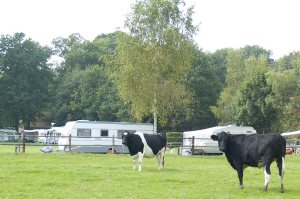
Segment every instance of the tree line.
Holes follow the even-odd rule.
[[[293,131],[299,129],[300,109],[300,82],[299,78],[300,64],[300,52],[293,52],[277,60],[271,59],[271,51],[255,45],[236,49],[221,49],[212,53],[203,51],[193,42],[193,36],[197,31],[197,26],[192,25],[193,7],[184,9],[182,1],[171,0],[167,1],[146,0],[137,2],[124,23],[130,32],[117,31],[109,34],[101,34],[89,42],[76,32],[66,38],[59,37],[52,40],[53,47],[42,46],[31,38],[27,38],[23,32],[12,35],[1,35],[0,43],[0,128],[11,127],[17,128],[21,125],[30,129],[30,122],[40,120],[48,123],[55,122],[57,126],[64,125],[67,121],[81,119],[111,121],[137,121],[157,123],[159,130],[179,131],[201,129],[217,125],[235,124],[252,126],[260,133]],[[63,58],[62,62],[53,62],[53,55]]]

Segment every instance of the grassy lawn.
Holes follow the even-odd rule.
[[[276,166],[273,162],[271,170],[272,176],[268,192],[262,192],[264,177],[262,169],[246,168],[244,176],[244,189],[239,191],[237,174],[229,165],[224,156],[203,156],[185,157],[169,154],[165,158],[165,167],[162,171],[157,170],[156,159],[144,159],[143,164],[142,172],[132,171],[132,163],[129,155],[123,155],[55,153],[46,154],[39,152],[39,147],[28,148],[28,152],[24,154],[19,154],[15,155],[7,146],[0,146],[0,198],[129,198],[150,198],[154,199],[175,198],[198,198],[214,198],[218,199],[247,198],[267,198],[271,199],[288,198],[299,198],[300,194],[300,156],[290,155],[286,157],[285,193],[279,193],[280,183]]]

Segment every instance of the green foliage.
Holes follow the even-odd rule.
[[[156,113],[159,117],[159,122],[163,126],[173,122],[177,114],[186,112],[186,108],[189,100],[189,95],[185,88],[184,83],[187,73],[191,65],[192,57],[192,43],[189,39],[194,34],[196,27],[192,26],[191,16],[192,14],[192,8],[188,8],[185,15],[183,9],[180,11],[180,6],[184,7],[181,1],[171,0],[165,1],[151,0],[139,1],[133,6],[132,13],[129,14],[126,21],[126,26],[129,30],[131,34],[119,33],[117,40],[117,64],[114,73],[114,77],[118,87],[119,92],[124,101],[132,104],[132,110],[136,119],[140,120],[154,113],[154,121],[156,121]]]
[[[59,38],[54,41],[57,47],[56,52],[64,52],[59,54],[64,56],[65,61],[62,65],[62,67],[57,69],[58,73],[55,83],[51,86],[51,91],[55,98],[49,106],[49,114],[48,118],[49,122],[55,122],[59,125],[63,125],[68,121],[82,119],[97,120],[120,121],[120,120],[131,121],[132,120],[129,106],[125,106],[123,102],[120,99],[116,88],[109,78],[107,74],[111,63],[110,59],[112,59],[115,53],[115,34],[109,34],[105,35],[100,35],[93,40],[92,42],[84,40],[80,35],[70,35],[67,39]]]
[[[190,101],[188,118],[185,118],[182,129],[187,130],[203,129],[209,127],[217,125],[216,119],[211,111],[210,106],[215,105],[220,92],[222,87],[222,80],[218,76],[219,71],[212,65],[212,58],[199,50],[196,50],[192,67],[188,73],[187,82],[187,88],[192,92],[192,97]]]
[[[72,34],[67,38],[63,38],[61,37],[55,38],[52,42],[52,43],[55,47],[55,52],[58,56],[63,57],[64,57],[68,54],[75,48],[79,47],[81,45],[86,41],[80,34],[76,33]]]
[[[126,20],[125,25],[129,30],[132,36],[140,38],[140,40],[146,43],[162,45],[174,42],[177,43],[177,40],[183,36],[182,40],[183,39],[191,40],[198,29],[198,27],[193,25],[192,15],[194,14],[193,7],[190,7],[185,10],[185,4],[183,0],[167,0],[163,1],[159,0],[138,0],[134,6],[132,12],[128,15]],[[178,39],[174,39],[175,36]]]
[[[58,125],[64,125],[67,121],[81,119],[121,121],[133,121],[133,116],[141,121],[153,122],[152,115],[159,117],[159,125],[162,130],[182,131],[205,128],[216,125],[237,124],[254,126],[259,132],[282,132],[299,130],[300,62],[299,52],[293,52],[275,62],[270,58],[271,52],[258,46],[246,46],[240,49],[220,49],[213,53],[204,53],[193,44],[192,37],[199,27],[192,25],[193,7],[185,9],[184,1],[174,0],[148,0],[136,2],[126,20],[126,26],[129,30],[129,34],[119,32],[99,35],[92,41],[85,40],[80,34],[73,34],[66,38],[56,38],[53,42],[56,54],[65,60],[52,71],[48,62],[52,50],[47,47],[43,47],[30,39],[25,39],[24,33],[18,33],[12,36],[1,36],[0,47],[0,127],[18,127],[20,120],[27,129],[30,122],[38,118],[48,123],[54,122]]]
[[[299,108],[300,84],[299,76],[300,76],[299,70],[300,66],[300,61],[299,63],[300,58],[299,54],[296,53],[291,55],[292,59],[287,59],[283,58],[278,61],[277,65],[282,64],[282,60],[285,60],[282,69],[287,68],[286,70],[278,70],[270,73],[268,80],[269,84],[272,85],[273,94],[270,100],[274,104],[278,111],[277,116],[278,120],[276,128],[282,132],[298,130],[300,127],[298,122],[300,117],[299,114],[300,109]]]
[[[269,63],[270,63],[270,59],[266,56],[268,53],[261,49],[256,47],[252,48],[248,46],[243,49],[229,51],[227,58],[227,68],[226,85],[219,98],[217,106],[213,107],[212,110],[218,118],[221,124],[228,124],[232,123],[253,126],[259,133],[267,133],[272,131],[273,124],[276,120],[276,110],[274,105],[270,100],[272,93],[272,88],[268,83],[266,73],[271,70]],[[254,57],[250,54],[256,55]]]
[[[276,112],[274,108],[271,103],[268,103],[268,98],[271,94],[272,91],[270,86],[267,83],[266,77],[264,72],[257,71],[249,78],[245,81],[239,91],[238,102],[239,116],[238,114],[237,122],[240,124],[253,126],[257,131],[259,133],[267,133],[271,132],[272,123],[276,117]]]
[[[80,81],[78,81],[82,75],[83,71],[79,70],[81,69],[77,69],[63,75],[60,75],[56,77],[49,90],[50,91],[51,101],[48,105],[48,115],[46,119],[48,122],[52,122],[56,123],[57,126],[63,126],[68,121],[78,119],[82,119],[82,112],[81,110],[79,114],[72,111],[71,104],[72,98],[72,94],[77,87],[78,89]]]
[[[282,128],[284,132],[289,131],[295,131],[300,129],[300,123],[299,125],[300,115],[300,96],[298,95],[299,96],[291,97],[290,98],[287,104],[284,106],[282,115],[283,115],[282,119],[281,120]]]
[[[213,53],[207,55],[210,57],[212,66],[217,74],[218,78],[219,78],[222,84],[224,84],[226,80],[227,60],[227,56],[231,51],[233,49],[219,49],[221,50],[217,50]]]
[[[296,66],[297,68],[297,60],[299,60],[300,54],[300,52],[292,52],[287,55],[279,59],[276,64],[276,69],[279,71],[283,71],[295,68]]]
[[[2,76],[0,79],[0,117],[2,125],[8,127],[12,126],[16,129],[18,129],[20,120],[25,127],[29,127],[29,123],[35,119],[49,99],[48,96],[48,85],[52,77],[52,73],[49,65],[47,62],[53,52],[48,47],[44,47],[35,42],[30,39],[25,39],[25,34],[21,33],[17,33],[12,36],[1,36],[0,45],[0,72]]]
[[[181,146],[182,146],[183,142],[183,132],[166,132],[167,139],[168,143],[168,147],[173,148],[177,148]]]
[[[245,65],[243,55],[241,50],[236,51],[232,50],[228,50],[226,58],[226,70],[227,68],[226,77],[226,82],[225,80],[226,85],[221,93],[217,102],[217,106],[211,106],[212,111],[216,116],[219,120],[219,124],[234,124],[237,122],[238,108],[236,97],[238,92],[237,92],[241,85],[245,77]]]
[[[297,121],[299,121],[299,112],[298,101],[300,95],[299,78],[300,58],[297,52],[292,53],[280,59],[275,63],[270,57],[270,51],[267,51],[257,46],[247,46],[238,50],[227,50],[226,59],[226,66],[227,70],[226,77],[226,84],[218,99],[217,106],[212,107],[212,110],[218,119],[220,124],[227,124],[234,123],[253,126],[257,131],[262,133],[275,132],[282,132],[298,130],[300,126]],[[221,60],[223,59],[214,56],[214,60]]]
[[[255,57],[257,59],[262,56],[268,57],[267,58],[267,62],[268,64],[272,64],[274,61],[274,60],[270,58],[271,54],[272,54],[270,50],[263,49],[262,47],[255,45],[251,46],[247,45],[241,49],[242,51],[243,57],[246,59],[253,57]]]
[[[90,67],[83,72],[82,76],[78,79],[79,85],[72,94],[72,98],[71,105],[72,111],[82,114],[81,118],[92,120],[109,121],[117,121],[125,117],[128,122],[130,119],[130,112],[128,112],[126,116],[121,110],[126,110],[127,108],[121,101],[118,96],[116,87],[112,83],[109,79],[103,67],[95,66]]]

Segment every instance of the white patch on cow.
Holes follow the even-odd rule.
[[[137,169],[136,168],[136,164],[138,156],[138,154],[131,156],[131,158],[133,162],[133,170]]]
[[[280,178],[281,184],[282,185],[283,184],[283,180],[285,169],[285,160],[283,156],[282,158],[282,170]]]
[[[137,169],[136,168],[136,164],[138,161],[138,171],[141,171],[142,162],[143,158],[143,153],[139,152],[138,153],[138,154],[131,156],[131,157],[133,161],[133,170]]]
[[[285,169],[285,159],[286,158],[282,157],[282,175],[284,173]]]
[[[138,171],[140,172],[142,168],[142,165],[143,155],[140,151],[138,154],[139,158],[138,159]]]
[[[266,168],[265,166],[264,171],[265,177],[265,181],[264,186],[267,187],[270,181],[271,175],[267,173]]]
[[[123,135],[127,136],[128,134],[128,132],[124,132]]]
[[[143,144],[144,144],[144,152],[143,150],[144,157],[151,158],[149,157],[154,157],[153,151],[152,150],[147,143],[143,133],[140,133],[139,132],[135,133],[135,134],[139,135],[141,139]]]

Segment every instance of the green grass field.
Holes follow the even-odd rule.
[[[143,164],[142,172],[132,171],[132,163],[129,155],[111,155],[64,153],[50,153],[46,154],[39,152],[39,147],[32,147],[27,149],[27,153],[14,154],[13,145],[9,150],[7,146],[0,146],[0,198],[104,198],[137,198],[149,198],[154,199],[177,198],[184,199],[189,198],[193,199],[204,198],[229,199],[236,198],[251,198],[255,199],[262,198],[276,199],[283,198],[300,198],[300,156],[292,155],[286,156],[285,194],[279,192],[280,183],[278,175],[277,168],[273,162],[271,170],[272,176],[268,192],[262,192],[264,178],[263,169],[247,168],[244,175],[244,190],[238,189],[238,180],[236,172],[230,167],[224,156],[204,156],[184,157],[171,154],[167,154],[165,161],[165,169],[158,171],[157,166],[156,159],[144,159]]]

